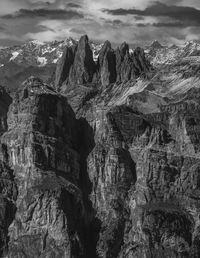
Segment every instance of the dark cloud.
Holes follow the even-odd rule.
[[[140,20],[144,20],[144,18],[145,17],[136,15],[135,17],[134,15],[135,20],[139,21]]]
[[[78,34],[83,34],[81,35],[86,34],[87,34],[85,30],[77,28],[72,28],[70,31],[70,32]]]
[[[159,22],[161,23],[152,23],[154,24],[148,23],[138,23],[137,26],[140,27],[167,27],[171,28],[169,27],[174,28],[183,28],[187,27],[187,25],[183,23],[177,22],[165,23]]]
[[[33,39],[37,39],[42,41],[59,40],[69,36],[73,37],[77,37],[81,34],[88,34],[91,39],[101,42],[107,39],[117,44],[124,40],[132,43],[141,45],[146,44],[154,39],[158,39],[162,42],[181,44],[185,41],[200,38],[200,0],[156,0],[160,2],[154,2],[154,0],[109,0],[30,0],[0,0],[0,45],[9,45]],[[103,10],[111,15],[105,15],[105,13],[101,12],[102,8],[106,9]]]
[[[14,40],[9,38],[9,34],[8,37],[3,39],[0,39],[0,46],[6,47],[13,46],[17,46],[22,44],[22,41],[18,40]]]
[[[183,23],[179,22],[174,22],[170,23],[156,23],[152,24],[152,26],[157,27],[171,27],[174,28],[172,27],[177,28],[183,28],[187,27],[187,25]]]
[[[4,26],[3,28],[2,24],[0,27],[0,31],[5,31],[6,30]]]
[[[200,10],[196,9],[192,7],[178,6],[170,6],[159,2],[155,2],[155,3],[144,10],[134,9],[122,9],[124,8],[116,9],[104,9],[103,11],[109,14],[114,15],[135,15],[143,17],[143,16],[162,17],[167,17],[172,18],[176,20],[181,21],[184,23],[188,22],[188,25],[200,25]]]
[[[117,19],[112,21],[114,25],[122,25],[124,23],[120,20]]]
[[[46,19],[54,19],[65,20],[69,20],[75,18],[84,18],[84,16],[80,13],[72,10],[56,9],[35,9],[31,10],[25,9],[20,9],[20,10],[12,14],[2,16],[0,17],[5,19],[24,18],[36,18],[38,17]]]
[[[117,19],[113,20],[106,20],[104,21],[112,26],[117,27],[115,28],[119,27],[117,28],[122,27],[120,28],[124,27],[127,27],[131,26],[131,23],[120,21],[122,20]]]
[[[81,5],[74,3],[69,3],[65,6],[69,7],[74,8],[81,8]]]
[[[41,31],[39,32],[45,31],[43,32],[47,31],[50,31],[54,32],[56,31],[46,26],[42,25],[38,25],[37,27],[37,31]]]

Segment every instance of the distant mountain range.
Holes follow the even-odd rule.
[[[0,87],[0,224],[0,257],[47,258],[133,258],[200,258],[200,95],[200,64],[199,45],[195,42],[189,42],[182,46],[162,46],[157,40],[144,49],[137,47],[131,50],[125,42],[115,49],[108,40],[103,45],[90,42],[88,36],[84,34],[77,43],[73,38],[60,42],[42,43],[33,41],[21,46],[1,50],[0,82],[5,85],[11,94],[6,91],[4,87]]]
[[[68,39],[60,41],[45,42],[41,42],[36,40],[32,41],[30,41],[22,45],[5,48],[0,49],[0,66],[2,67],[8,63],[13,61],[14,62],[19,65],[29,65],[41,67],[50,64],[56,64],[58,60],[62,55],[63,51],[66,46],[69,46],[76,45],[78,41],[71,38],[68,38]],[[102,44],[96,44],[92,42],[90,42],[92,49],[93,49],[94,59],[97,59],[98,53],[100,50],[102,46]]]
[[[55,78],[55,70],[57,62],[61,57],[66,46],[70,46],[77,45],[78,41],[71,38],[65,40],[48,42],[30,41],[22,45],[14,46],[0,49],[0,73],[1,85],[5,86],[12,93],[28,76],[39,76],[43,80],[51,84]],[[174,45],[170,46],[163,46],[158,41],[154,41],[151,45],[144,48],[146,56],[153,66],[158,68],[162,66],[179,64],[181,62],[185,62],[190,65],[199,62],[200,58],[200,44],[194,41],[190,41],[181,46]],[[99,53],[103,45],[92,42],[90,44],[93,54],[94,61],[97,61]],[[129,49],[132,54],[134,49]]]
[[[147,56],[153,65],[157,66],[165,64],[171,64],[176,63],[183,59],[188,58],[192,60],[196,59],[194,58],[200,56],[200,44],[194,41],[190,41],[181,46],[174,45],[170,46],[162,46],[158,41],[154,41],[149,47],[146,47],[145,51],[147,55]]]
[[[47,65],[52,64],[56,64],[58,60],[62,55],[64,48],[67,46],[77,45],[78,41],[71,38],[60,41],[45,42],[41,42],[36,40],[28,42],[22,45],[14,46],[0,49],[0,67],[2,67],[10,62],[13,62],[19,65],[28,65],[41,67]],[[169,64],[182,58],[197,56],[200,56],[200,44],[194,41],[190,41],[181,46],[174,45],[168,46],[164,46],[160,44],[156,39],[151,45],[144,48],[148,58],[156,65],[163,64]],[[92,42],[90,42],[91,47],[93,52],[93,57],[96,62],[98,57],[99,52],[103,45]]]

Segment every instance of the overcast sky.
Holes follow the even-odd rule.
[[[181,44],[186,41],[193,40],[200,40],[200,0],[162,0],[158,1],[144,0],[47,0],[0,0],[0,46],[8,46],[18,44],[35,39],[41,41],[61,40],[70,36],[78,39],[83,34],[88,34],[89,38],[98,41],[103,41],[107,39],[116,44],[126,41],[129,43],[145,45],[156,39],[164,44]]]

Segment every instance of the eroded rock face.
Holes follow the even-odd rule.
[[[7,129],[7,114],[10,103],[11,105],[12,100],[8,93],[6,91],[1,85],[0,88],[0,135],[2,135]]]
[[[62,56],[59,61],[57,65],[56,71],[56,75],[55,84],[56,88],[58,88],[66,81],[67,84],[69,82],[65,80],[68,80],[69,76],[70,70],[74,62],[75,53],[76,49],[76,47],[74,46],[69,47],[67,46],[64,51]]]
[[[6,153],[9,166],[15,177],[14,181],[17,186],[18,194],[15,204],[16,208],[14,219],[8,229],[9,242],[8,251],[8,257],[82,257],[84,254],[84,247],[81,238],[81,222],[84,211],[81,194],[78,184],[80,173],[79,155],[76,150],[77,146],[76,139],[76,121],[74,113],[64,97],[57,95],[54,90],[43,84],[39,79],[31,78],[25,82],[23,91],[18,92],[9,110],[8,117],[8,131],[2,137],[2,144],[6,150]]]
[[[94,62],[91,47],[90,47],[88,38],[86,35],[81,37],[77,47],[67,47],[62,57],[58,63],[57,67],[55,85],[57,88],[64,85],[65,90],[72,87],[69,86],[83,85],[87,86],[91,84],[101,87],[105,88],[112,84],[117,83],[122,83],[126,82],[130,80],[134,80],[142,74],[146,74],[150,71],[152,67],[146,59],[143,50],[139,48],[136,49],[133,54],[129,54],[129,47],[127,43],[123,43],[117,50],[113,50],[110,42],[108,41],[105,42],[99,53],[97,63]]]
[[[95,144],[87,159],[87,170],[92,186],[90,197],[93,207],[96,212],[96,218],[100,222],[98,239],[96,246],[97,257],[116,257],[120,258],[145,257],[199,257],[199,176],[199,106],[200,102],[199,88],[193,88],[183,94],[178,93],[171,99],[163,96],[155,91],[156,85],[147,83],[141,80],[132,85],[131,80],[124,84],[106,87],[106,89],[84,103],[80,108],[76,110],[77,116],[85,117],[93,129]],[[145,65],[137,59],[138,72]],[[70,102],[76,102],[76,98],[69,94]],[[139,48],[134,55],[138,56],[143,55]]]
[[[87,59],[79,59],[76,51],[76,60],[68,71],[69,79],[72,67],[79,69],[82,82],[70,86],[63,95],[36,78],[31,78],[25,82],[23,90],[18,92],[8,112],[8,130],[1,136],[0,155],[0,198],[2,202],[0,209],[0,218],[1,254],[5,257],[26,257],[127,258],[145,258],[156,257],[175,258],[179,257],[196,258],[200,257],[200,157],[200,120],[199,116],[200,106],[200,86],[191,86],[188,90],[169,85],[162,87],[156,83],[156,75],[151,81],[143,75],[148,73],[151,68],[145,58],[144,51],[138,47],[132,55],[126,43],[114,52],[111,47],[110,43],[106,42],[100,53],[96,70],[92,77],[87,72],[88,63],[83,69],[82,65]],[[87,49],[87,38],[83,37],[79,45],[79,54],[82,49]],[[116,72],[115,82],[112,82],[113,71]]]
[[[117,77],[117,81],[119,82],[123,81],[127,81],[131,79],[131,68],[129,52],[129,48],[128,44],[124,42],[118,49],[117,47],[116,54],[116,63]]]
[[[73,65],[70,71],[69,78],[69,82],[72,84],[82,84],[91,83],[96,69],[96,65],[94,61],[93,60],[93,54],[91,49],[89,43],[88,37],[85,35],[86,36],[82,36],[78,44],[77,51],[76,51]]]
[[[111,43],[108,41],[106,41],[103,46],[99,54],[98,61],[98,67],[100,75],[100,81],[103,86],[107,86],[110,84],[115,82],[116,80],[116,67],[115,69],[116,64],[116,60],[114,51],[111,46]]]

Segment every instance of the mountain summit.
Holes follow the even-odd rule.
[[[62,44],[64,45],[57,65],[53,63],[42,66],[33,65],[27,66],[27,56],[24,56],[24,63],[19,63],[23,58],[19,49],[15,48],[11,60],[0,69],[1,82],[5,77],[10,86],[0,87],[0,235],[0,257],[19,258],[141,258],[159,257],[182,258],[196,258],[200,257],[200,81],[200,65],[199,45],[191,43],[180,47],[172,48],[165,46],[154,50],[150,47],[143,50],[140,46],[131,51],[126,41],[114,49],[109,41],[98,46],[94,55],[94,45],[85,34],[77,43],[70,40],[69,44],[55,42],[48,45],[35,43],[28,44],[22,51],[29,54],[35,60],[35,54],[45,50],[42,55],[59,52]],[[19,84],[25,74],[26,80]],[[14,77],[10,76],[11,72],[15,73]]]
[[[163,47],[156,39],[155,42],[154,40],[150,46],[150,48],[159,49],[163,48]]]
[[[124,43],[116,50],[112,49],[111,43],[108,41],[105,42],[100,51],[98,56],[97,63],[94,62],[91,48],[87,36],[82,36],[76,48],[74,48],[74,55],[68,53],[73,53],[72,47],[67,46],[62,57],[59,62],[57,67],[56,76],[56,87],[60,87],[65,81],[65,84],[82,84],[86,85],[89,83],[99,83],[105,86],[109,85],[116,82],[123,82],[135,79],[143,73],[148,72],[151,68],[150,64],[145,57],[144,51],[140,48],[136,49],[133,54],[130,54],[128,44]]]

